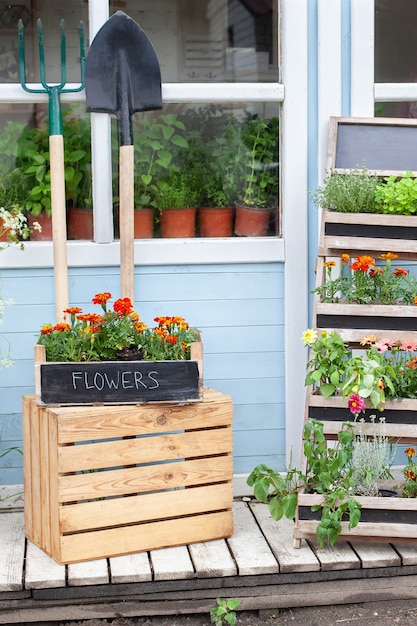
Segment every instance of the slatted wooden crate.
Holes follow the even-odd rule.
[[[48,407],[38,403],[35,396],[25,396],[23,402],[25,516],[26,536],[58,562],[63,564],[229,537],[233,530],[232,505],[232,402],[230,397],[214,390],[205,389],[202,403],[178,405],[168,404]]]

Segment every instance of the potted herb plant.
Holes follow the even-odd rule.
[[[240,135],[241,145],[239,156],[239,179],[236,206],[235,226],[234,231],[237,236],[262,236],[267,234],[272,208],[276,207],[278,199],[278,153],[279,130],[278,118],[262,119],[255,118],[248,121],[243,125]]]
[[[134,216],[135,230],[135,238],[149,238],[153,237],[154,211],[158,206],[157,198],[159,194],[158,182],[169,174],[173,170],[179,169],[176,163],[176,155],[180,149],[184,150],[188,149],[188,142],[186,138],[186,128],[183,122],[178,119],[176,114],[162,114],[157,118],[146,119],[142,117],[136,120],[134,128],[135,163],[134,186],[134,200],[135,212]]]
[[[193,176],[186,172],[182,171],[172,173],[168,178],[159,181],[158,186],[157,200],[159,209],[161,230],[161,235],[165,238],[171,237],[176,238],[189,238],[195,236],[196,213],[196,208],[198,201],[198,193],[195,180]]]

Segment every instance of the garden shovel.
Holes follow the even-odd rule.
[[[95,37],[87,54],[85,73],[85,79],[87,110],[93,112],[115,114],[119,123],[119,192],[120,214],[120,254],[121,296],[129,298],[134,304],[134,234],[133,230],[134,216],[133,212],[134,180],[134,154],[132,120],[132,113],[162,108],[161,79],[159,63],[153,46],[145,33],[136,22],[120,10],[107,20]]]

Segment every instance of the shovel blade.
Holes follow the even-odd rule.
[[[131,115],[136,112],[158,109],[162,108],[161,80],[160,67],[156,53],[147,35],[135,21],[120,10],[107,20],[95,37],[87,54],[85,70],[85,82],[87,110],[91,112],[99,112],[113,114],[117,116],[122,127],[120,131],[121,145],[131,144]]]

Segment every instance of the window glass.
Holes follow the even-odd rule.
[[[279,235],[278,221],[279,169],[279,128],[278,105],[254,103],[200,106],[182,105],[166,105],[163,110],[134,115],[135,191],[134,196],[135,214],[142,213],[141,209],[152,207],[154,211],[154,237],[188,236]],[[168,234],[164,226],[169,210],[175,209],[175,220],[180,221],[179,208],[196,207],[190,234]],[[249,219],[262,221],[264,225],[254,225],[255,232],[247,232],[246,227],[239,226],[242,211],[234,206],[243,205],[251,206],[256,214]],[[228,231],[221,231],[218,223],[222,216],[214,211],[202,212],[202,207],[215,208],[231,208]],[[114,171],[117,172],[118,154],[117,123],[113,123],[113,151]],[[115,232],[117,233],[117,212],[118,181],[117,176],[114,181],[115,215]],[[213,235],[207,234],[205,224],[209,218],[219,226]],[[138,230],[136,237],[143,237]]]
[[[278,80],[278,21],[277,14],[278,0],[142,0],[125,0],[123,10],[134,19],[145,31],[153,43],[160,62],[163,82],[261,82]],[[120,7],[120,3],[110,1],[110,13],[116,12]]]
[[[375,83],[398,83],[417,82],[417,3],[413,0],[375,0]],[[403,103],[377,103],[375,114],[390,117],[417,117],[417,102],[405,102]]]

